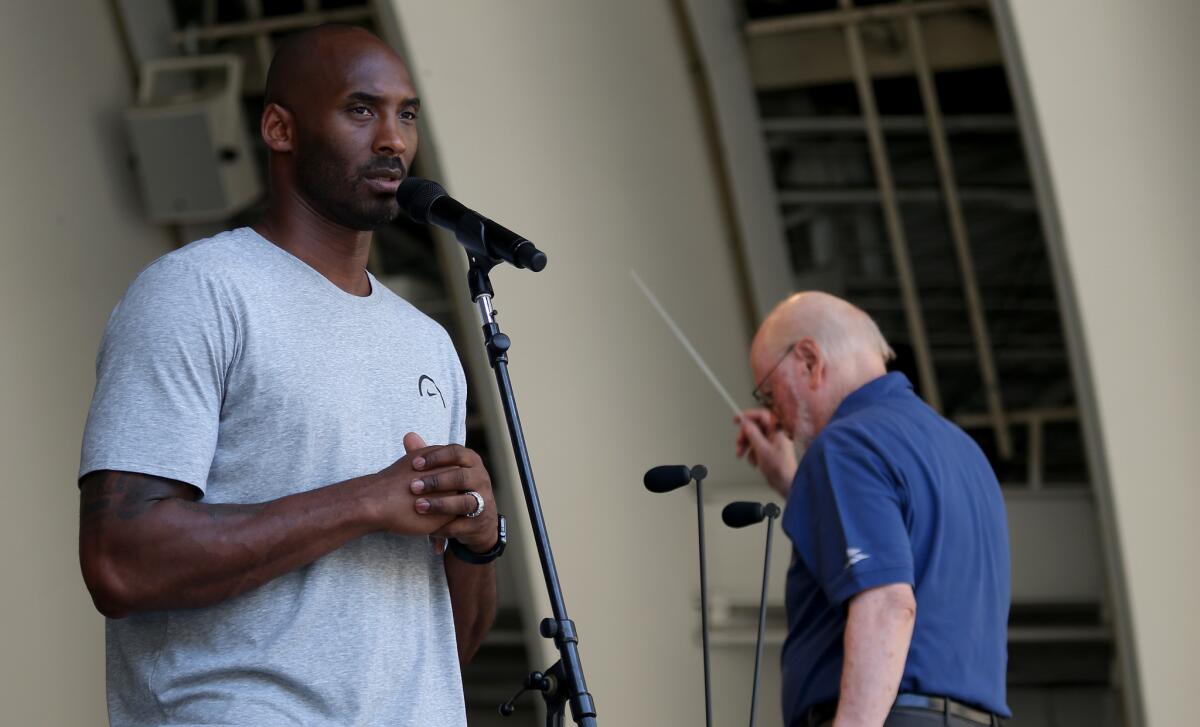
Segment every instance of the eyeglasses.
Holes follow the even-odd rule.
[[[795,341],[787,346],[787,348],[778,361],[759,382],[752,392],[752,396],[759,405],[769,410],[773,410],[774,404],[773,393],[762,390],[773,374],[791,354],[795,347]]]

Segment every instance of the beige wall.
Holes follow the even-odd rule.
[[[1011,22],[1049,177],[1049,191],[1056,200],[1066,282],[1072,289],[1092,397],[1117,538],[1119,567],[1123,569],[1146,724],[1165,727],[1196,723],[1194,679],[1200,671],[1200,625],[1196,617],[1200,590],[1194,560],[1200,549],[1200,482],[1195,453],[1200,427],[1200,386],[1196,374],[1200,351],[1200,295],[1196,280],[1200,267],[1200,140],[1200,98],[1195,77],[1200,65],[1200,5],[1192,0],[1158,0],[1152,3],[1011,0],[997,3],[999,14]]]
[[[437,3],[394,0],[397,15],[425,108],[427,140],[436,143],[441,177],[452,194],[536,240],[550,256],[549,267],[539,274],[504,269],[494,274],[502,326],[513,337],[512,372],[571,617],[580,627],[584,668],[604,725],[694,725],[704,721],[698,628],[694,500],[685,491],[656,497],[644,492],[640,478],[649,465],[704,462],[713,473],[711,489],[732,488],[749,473],[731,454],[732,416],[630,281],[628,270],[634,266],[740,400],[751,386],[743,355],[749,334],[702,125],[671,3],[636,0],[596,3],[541,1]],[[517,538],[526,539],[525,513],[518,512]],[[542,589],[537,570],[527,579],[532,593]]]
[[[120,141],[119,111],[130,98],[130,86],[110,12],[104,3],[64,1],[8,3],[0,13],[0,199],[0,412],[0,460],[3,464],[3,499],[0,511],[0,560],[3,570],[0,603],[0,722],[7,724],[104,725],[103,619],[94,611],[79,576],[76,556],[77,492],[74,486],[82,428],[92,388],[95,351],[106,316],[139,267],[169,248],[165,232],[142,224]]]

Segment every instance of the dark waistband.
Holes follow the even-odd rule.
[[[996,715],[949,698],[910,693],[900,693],[896,699],[892,708],[912,708],[947,714],[979,724],[994,727],[1000,724]],[[837,702],[829,702],[811,708],[806,714],[806,719],[800,724],[804,727],[814,727],[830,720],[836,715]]]
[[[893,707],[902,707],[923,709],[941,712],[983,725],[995,726],[999,724],[998,719],[994,714],[948,698],[909,693],[901,693],[897,697]]]

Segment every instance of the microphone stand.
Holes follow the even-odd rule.
[[[463,238],[475,234],[482,241],[482,223],[474,230],[470,221],[458,229],[458,239],[467,247],[469,261],[468,282],[471,296],[479,311],[486,350],[496,379],[546,585],[554,617],[542,619],[539,631],[544,638],[553,639],[561,658],[545,672],[532,672],[527,678],[521,691],[499,709],[505,717],[514,711],[513,701],[525,691],[538,690],[547,706],[546,727],[563,727],[565,707],[569,702],[574,723],[583,727],[597,727],[596,710],[593,699],[586,687],[578,649],[578,635],[574,624],[568,617],[540,504],[508,370],[507,352],[511,345],[509,337],[500,331],[491,303],[494,293],[488,273],[499,261]]]
[[[773,522],[781,513],[780,508],[771,502],[762,507],[767,519],[767,528],[763,575],[757,629],[757,635],[749,723],[750,727],[754,727],[755,719],[757,693],[764,638],[770,558],[773,528]]]

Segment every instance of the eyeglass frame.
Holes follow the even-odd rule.
[[[796,345],[800,341],[794,341],[787,346],[783,354],[777,362],[758,383],[751,393],[752,398],[762,407],[772,411],[774,410],[774,401],[773,392],[769,393],[762,392],[762,389],[781,365],[795,350]]]

